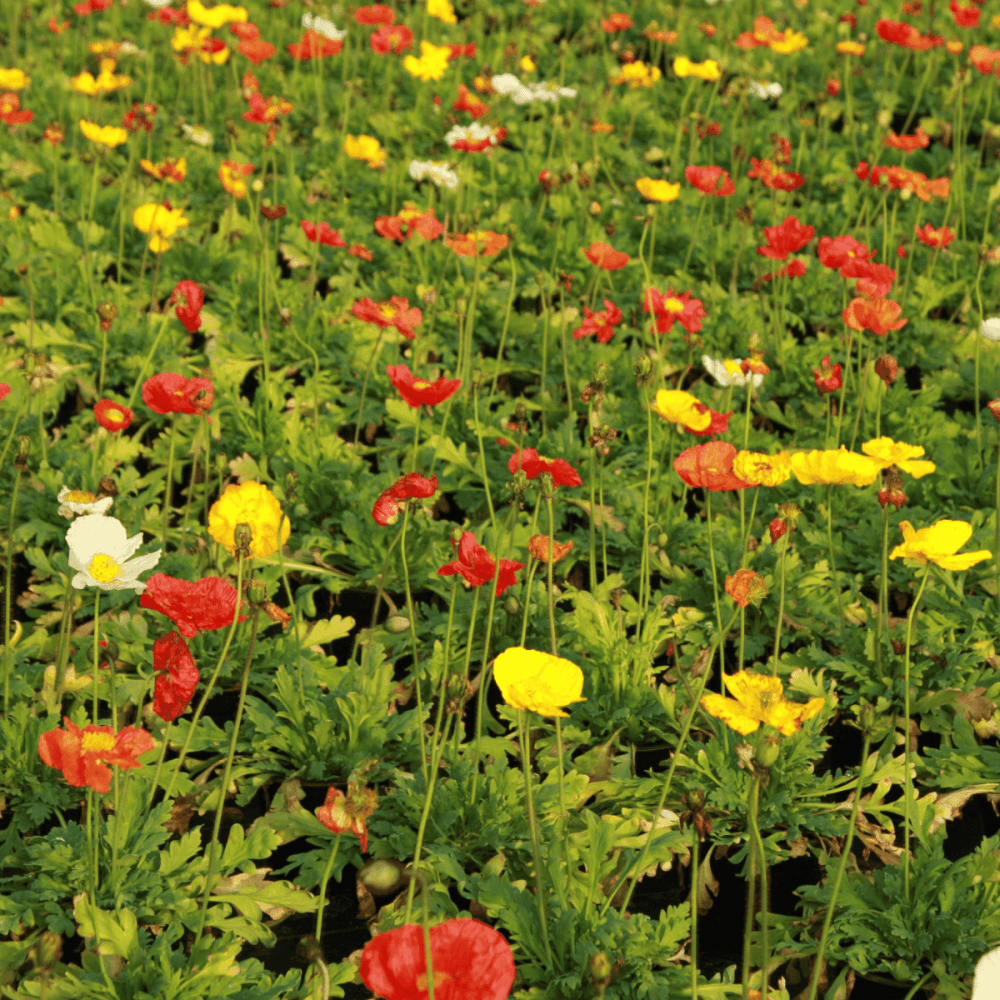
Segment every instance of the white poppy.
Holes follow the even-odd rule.
[[[715,379],[718,385],[724,388],[731,386],[743,387],[747,384],[748,376],[744,374],[741,367],[741,359],[731,359],[717,360],[707,356],[702,356],[703,364],[706,369]],[[753,387],[757,388],[762,384],[764,376],[760,374],[753,374],[748,377],[752,382]]]
[[[987,340],[991,342],[1000,342],[1000,317],[993,317],[982,321],[980,332],[982,336]]]
[[[1000,995],[1000,948],[996,948],[982,956],[976,966],[974,977],[971,1000],[993,1000]]]
[[[182,123],[182,128],[187,138],[199,145],[206,147],[212,146],[213,141],[213,137],[211,132],[206,129],[193,127],[185,123]]]
[[[160,9],[168,5],[173,0],[144,0],[148,5],[156,9]]]
[[[129,539],[124,526],[118,519],[100,514],[88,514],[76,520],[67,531],[66,541],[70,550],[69,563],[71,568],[78,571],[72,580],[73,587],[79,589],[94,585],[104,590],[117,590],[134,589],[141,594],[145,589],[145,584],[136,579],[139,573],[152,569],[159,561],[162,550],[133,559],[131,558],[143,542],[143,536],[141,532]]]
[[[94,514],[105,515],[113,503],[113,497],[107,497],[97,500],[95,495],[86,491],[78,490],[70,490],[65,484],[56,496],[60,506],[57,512],[64,517],[71,518],[76,514]]]
[[[515,104],[523,105],[537,101],[556,102],[559,97],[575,97],[577,93],[576,89],[561,87],[555,83],[541,82],[533,82],[526,85],[519,81],[517,77],[510,73],[496,75],[491,78],[491,85],[494,91],[511,97]]]
[[[332,41],[340,41],[347,37],[349,31],[337,29],[334,23],[326,19],[319,17],[307,12],[302,15],[302,26],[308,30],[312,30]]]
[[[429,178],[439,187],[443,185],[453,190],[457,188],[459,183],[458,175],[450,169],[450,164],[442,161],[426,161],[412,160],[409,165],[409,173],[412,179],[419,181]]]
[[[473,123],[468,126],[455,125],[444,137],[449,146],[454,146],[456,142],[464,139],[470,142],[479,142],[492,136],[493,132],[492,127],[479,123]]]
[[[753,96],[761,100],[769,100],[779,98],[783,92],[782,86],[778,82],[768,83],[762,83],[755,81],[748,81],[748,90]]]

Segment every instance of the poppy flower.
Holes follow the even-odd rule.
[[[436,999],[445,1000],[473,997],[477,1000],[506,1000],[514,983],[515,965],[510,947],[500,932],[477,920],[456,918],[430,928],[429,935]],[[427,966],[423,928],[415,924],[408,925],[381,933],[367,943],[361,956],[360,977],[370,990],[387,1000],[420,1000],[427,996]]]
[[[189,332],[193,333],[200,329],[201,323],[200,311],[204,302],[204,293],[196,282],[189,280],[182,280],[174,287],[170,300],[170,304],[175,304],[182,300],[182,304],[177,305],[175,312],[177,317]]]
[[[752,570],[743,568],[726,578],[724,588],[726,593],[731,597],[738,607],[745,608],[751,604],[755,605],[768,595],[768,589],[764,580],[759,574]]]
[[[626,253],[614,250],[609,244],[600,241],[591,243],[584,253],[588,260],[596,266],[604,270],[618,270],[626,266],[630,258]]]
[[[816,697],[803,704],[785,699],[782,681],[777,677],[741,671],[732,675],[723,675],[723,679],[733,699],[719,694],[709,694],[702,697],[701,706],[711,715],[722,720],[737,733],[748,735],[763,725],[771,726],[785,736],[793,736],[801,727],[802,723],[818,715],[825,703],[824,697]]]
[[[813,370],[816,387],[822,396],[841,390],[843,385],[842,376],[842,366],[840,362],[831,368],[829,361],[829,353],[823,359],[819,368]]]
[[[452,190],[458,189],[459,178],[456,172],[450,169],[450,163],[446,161],[426,161],[412,160],[409,165],[408,170],[410,177],[417,182],[429,179],[438,187],[445,186]]]
[[[148,579],[144,593],[140,596],[140,606],[168,616],[184,638],[193,638],[200,631],[212,631],[231,625],[236,609],[238,595],[235,587],[222,577],[205,577],[193,583],[169,576],[163,573],[156,573]],[[239,622],[246,621],[247,615],[240,615]]]
[[[47,126],[43,134],[43,138],[51,143],[50,144],[54,150],[56,145],[65,142],[65,128],[61,123],[55,122],[50,122]]]
[[[861,331],[868,329],[877,335],[884,338],[889,331],[899,330],[907,324],[908,319],[898,319],[902,306],[893,300],[885,299],[870,300],[861,298],[854,298],[842,313],[842,317],[845,323],[854,330]]]
[[[132,109],[125,113],[122,120],[122,126],[130,132],[136,132],[140,129],[145,129],[147,133],[152,131],[157,110],[156,105],[140,102],[134,102]]]
[[[821,264],[832,270],[838,270],[850,261],[857,259],[865,263],[878,252],[874,250],[869,251],[864,245],[849,235],[834,237],[825,236],[821,237],[818,245],[817,252]]]
[[[113,0],[82,0],[74,5],[74,11],[80,16],[88,16],[92,13],[102,11],[111,6]]]
[[[219,28],[233,21],[248,21],[248,13],[245,8],[226,4],[217,4],[210,8],[206,8],[199,0],[187,0],[187,12],[192,21],[198,24],[212,28]]]
[[[298,61],[306,61],[340,54],[343,47],[343,40],[330,40],[314,30],[310,29],[304,32],[301,39],[298,43],[290,43],[285,46],[292,58]]]
[[[254,170],[253,165],[248,163],[239,163],[228,160],[224,160],[218,171],[219,178],[227,192],[239,199],[245,197],[247,192],[246,184],[243,178],[249,176]]]
[[[780,170],[770,159],[760,160],[751,157],[751,169],[746,175],[753,179],[760,179],[766,188],[791,192],[802,186],[805,182],[804,176],[798,173]]]
[[[419,58],[411,55],[405,56],[403,61],[404,67],[410,75],[425,82],[440,80],[447,69],[451,49],[447,46],[437,46],[427,41],[420,41],[421,54]]]
[[[66,543],[70,550],[69,564],[76,572],[71,581],[74,588],[97,587],[103,590],[134,590],[142,594],[146,584],[137,580],[138,574],[153,568],[162,556],[161,550],[136,558],[131,558],[144,541],[141,531],[129,539],[122,521],[100,514],[89,514],[77,519],[66,533]]]
[[[235,528],[241,524],[248,524],[251,530],[251,542],[249,552],[251,558],[266,558],[274,554],[287,540],[291,532],[290,520],[283,514],[279,501],[265,485],[249,480],[239,484],[230,483],[221,496],[209,509],[208,530],[211,537],[235,557],[236,553]]]
[[[608,343],[612,338],[615,326],[619,324],[622,318],[621,310],[610,300],[604,299],[604,310],[595,313],[588,307],[584,306],[585,319],[579,328],[573,331],[573,338],[579,340],[595,333],[597,341],[602,344]]]
[[[165,180],[171,183],[179,183],[185,181],[187,168],[186,158],[182,157],[176,161],[167,159],[159,163],[154,163],[145,159],[140,159],[140,167],[146,172],[158,180]]]
[[[474,122],[467,126],[455,125],[445,136],[445,140],[449,147],[459,152],[475,153],[487,151],[505,141],[508,133],[504,127],[494,128],[488,125]]]
[[[554,563],[565,557],[574,548],[574,542],[571,540],[565,543],[554,541],[551,547],[549,535],[537,534],[530,537],[527,544],[529,555],[539,561],[547,564],[550,560]]]
[[[395,20],[395,13],[388,5],[379,4],[359,7],[355,14],[355,19],[357,23],[366,25],[381,24],[392,25]]]
[[[837,449],[816,450],[793,453],[791,460],[792,471],[801,485],[853,485],[860,488],[870,485],[879,475],[881,468],[880,464],[870,457],[850,452],[842,445]]]
[[[508,246],[509,238],[505,235],[499,234],[491,230],[465,234],[458,234],[446,238],[446,243],[458,256],[474,257],[480,254],[486,256],[495,256]]]
[[[367,821],[377,808],[378,800],[376,792],[355,782],[349,782],[347,795],[335,788],[329,788],[324,804],[316,810],[317,818],[329,829],[336,834],[351,833],[359,838],[362,852],[367,852]]]
[[[547,472],[552,475],[556,487],[561,486],[574,487],[582,485],[582,481],[576,470],[567,462],[563,459],[557,459],[551,460],[538,454],[536,449],[530,448],[517,451],[510,457],[508,464],[509,471],[513,474],[517,472],[519,468],[523,470],[529,480],[533,480],[543,473]]]
[[[449,45],[449,62],[461,58],[475,58],[477,52],[475,40],[464,44],[461,43]],[[521,62],[523,68],[524,59]]]
[[[630,29],[633,25],[633,21],[627,14],[621,13],[612,13],[609,17],[600,21],[602,29],[605,33],[611,34]]]
[[[610,78],[609,82],[615,85],[625,83],[632,89],[650,89],[661,77],[661,70],[656,66],[648,66],[641,60],[636,60],[623,66],[619,76]]]
[[[749,381],[753,388],[759,388],[763,381],[764,373],[751,373],[750,366],[745,372],[743,359],[714,359],[707,355],[702,355],[702,362],[707,371],[713,376],[720,387],[727,388],[731,386],[744,387]]]
[[[988,47],[981,45],[975,45],[970,49],[969,58],[977,70],[984,75],[989,75],[993,73],[1000,62],[1000,51],[992,51]]]
[[[685,176],[686,180],[704,194],[719,197],[725,197],[731,195],[735,192],[735,186],[727,171],[717,166],[700,167],[694,166],[688,166],[685,170]]]
[[[392,25],[382,24],[377,31],[371,34],[370,39],[371,48],[375,53],[383,55],[393,52],[399,56],[413,45],[413,33],[409,28],[403,25]]]
[[[260,31],[257,25],[250,22],[234,22],[229,25],[230,32],[241,40],[253,40],[260,37]]]
[[[469,585],[477,587],[492,581],[496,570],[496,560],[481,546],[477,543],[474,533],[466,531],[462,533],[461,543],[457,547],[454,538],[450,541],[459,558],[439,568],[438,576],[451,576],[459,573]],[[516,572],[523,568],[524,564],[513,560],[501,559],[496,588],[496,596],[500,597],[507,588],[516,584]]]
[[[473,119],[477,119],[489,113],[489,106],[487,105],[472,93],[466,85],[459,83],[459,96],[452,106],[453,110],[458,111],[464,111],[470,114]]]
[[[733,461],[733,473],[751,486],[763,486],[771,488],[781,485],[791,477],[791,456],[788,452],[782,451],[775,455],[740,450]]]
[[[636,188],[643,197],[650,201],[661,203],[671,202],[679,197],[680,191],[680,183],[671,183],[665,180],[657,180],[649,177],[637,179]]]
[[[841,277],[857,279],[855,290],[858,294],[873,298],[882,298],[888,293],[897,275],[896,271],[887,265],[874,263],[857,257],[848,261],[839,270]]]
[[[123,128],[111,126],[99,126],[82,118],[79,123],[81,131],[87,139],[110,148],[113,148],[126,142],[128,137],[128,132]]]
[[[271,43],[259,38],[253,39],[245,39],[240,42],[238,46],[238,51],[252,61],[256,67],[263,62],[272,58],[276,52],[276,47]]]
[[[68,30],[70,26],[68,21],[60,24],[55,16],[52,16],[49,20],[47,24],[48,29],[54,34],[58,35]]]
[[[422,213],[416,209],[412,203],[407,203],[406,208],[394,216],[377,217],[374,224],[375,231],[385,238],[398,240],[402,242],[415,234],[426,240],[435,240],[444,230],[442,223],[435,218],[433,208]]]
[[[153,712],[166,722],[172,722],[182,714],[192,699],[200,677],[193,655],[178,631],[172,631],[153,642],[153,660],[156,676],[154,688]]]
[[[815,229],[812,225],[802,226],[796,216],[786,217],[778,226],[764,227],[764,232],[768,245],[764,247],[757,247],[757,253],[770,259],[783,260],[787,259],[788,255],[801,249],[814,237]]]
[[[712,491],[723,491],[745,489],[751,485],[733,473],[733,462],[738,452],[733,445],[723,442],[711,442],[690,448],[681,453],[674,461],[674,469],[685,483],[694,488],[703,488]]]
[[[95,416],[99,424],[110,432],[116,432],[126,429],[131,423],[133,416],[133,411],[108,399],[103,399],[94,406]]]
[[[147,203],[136,208],[133,214],[133,225],[142,232],[150,235],[148,247],[154,253],[166,252],[171,246],[167,239],[175,233],[179,228],[188,226],[189,220],[184,217],[180,209],[172,209],[165,204]],[[124,129],[118,131],[126,134]]]
[[[707,407],[689,393],[679,390],[660,389],[650,405],[653,412],[684,430],[699,436],[714,436],[726,432],[731,412],[724,415]]]
[[[917,236],[922,242],[931,247],[938,248],[943,248],[948,246],[955,238],[955,234],[946,225],[936,230],[928,223],[921,227],[914,226],[914,230]]]
[[[655,288],[647,289],[643,304],[644,312],[653,314],[656,318],[656,333],[667,333],[675,321],[679,323],[690,333],[697,333],[702,327],[700,320],[706,316],[702,301],[697,299],[691,299],[691,291],[678,296],[674,294],[672,285],[664,296]]]
[[[904,152],[911,152],[917,149],[926,148],[929,144],[930,138],[919,125],[917,131],[913,136],[905,135],[897,135],[894,131],[890,131],[884,140],[885,145]]]
[[[839,94],[841,87],[841,82],[832,77],[827,79],[825,89],[826,96],[831,97],[835,97]]]
[[[959,555],[956,551],[970,539],[973,529],[970,523],[951,520],[942,520],[927,528],[915,530],[909,521],[899,522],[905,541],[894,548],[889,557],[891,561],[898,558],[911,559],[922,565],[932,562],[944,569],[962,572],[981,561],[994,558],[988,549]]]
[[[966,28],[979,28],[980,10],[975,6],[964,7],[959,4],[957,0],[950,0],[949,9],[952,14],[956,26]]]
[[[422,311],[418,308],[409,306],[408,299],[394,295],[391,299],[377,304],[372,299],[364,298],[353,304],[351,312],[355,317],[365,322],[375,323],[383,330],[391,326],[396,328],[405,339],[414,340],[416,335],[413,327],[422,323]]]
[[[321,245],[328,245],[335,248],[340,248],[349,246],[341,236],[339,231],[333,231],[326,222],[320,222],[318,226],[311,222],[302,219],[300,224],[307,239],[314,244],[318,240]]]
[[[61,771],[67,783],[74,787],[89,787],[101,794],[109,793],[112,772],[108,764],[126,768],[140,767],[137,757],[153,749],[155,745],[151,735],[130,725],[116,733],[111,726],[88,725],[81,730],[68,717],[64,717],[65,729],[57,729],[41,734],[38,745],[39,756],[45,764]]]
[[[177,373],[170,372],[158,374],[143,382],[142,395],[144,403],[157,414],[177,413],[194,414],[205,411],[210,408],[214,399],[214,389],[210,380],[203,378],[194,378],[188,379]]]
[[[34,116],[33,112],[29,110],[20,110],[20,101],[17,94],[10,92],[0,95],[0,119],[9,126],[13,126],[21,124],[26,124],[32,121]]]
[[[461,386],[461,380],[441,377],[432,383],[422,379],[415,379],[407,365],[388,365],[386,372],[394,386],[410,407],[417,408],[423,404],[435,406],[451,397]]]
[[[373,258],[373,253],[362,244],[352,244],[348,249],[348,253],[351,255],[370,262]]]
[[[10,385],[6,383],[0,383],[0,402],[12,391]]]

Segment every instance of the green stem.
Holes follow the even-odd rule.
[[[722,624],[713,537],[712,506],[711,502],[712,494],[711,489],[706,489],[706,504],[707,508],[706,515],[713,588],[714,603],[716,614],[716,625],[719,630],[718,639],[720,675],[720,688],[724,693],[724,654],[723,647],[725,636],[722,630]],[[707,674],[710,664],[710,659],[705,669]]]
[[[750,824],[759,860],[761,895],[761,916],[762,956],[761,973],[762,983],[760,992],[762,997],[768,997],[769,985],[768,906],[768,871],[765,850],[759,827],[759,792],[761,777],[757,776],[754,780],[749,813]]]
[[[495,392],[499,373],[503,358],[503,352],[513,303],[516,291],[516,269],[512,244],[508,244],[511,267],[511,287],[505,314],[492,384],[487,406],[488,411]]]
[[[877,611],[876,640],[876,668],[880,678],[882,674],[882,653],[883,617],[888,618],[887,566],[888,530],[888,504],[884,504],[882,509],[881,524],[881,546],[880,551],[881,557],[879,597]],[[888,634],[888,624],[886,620],[886,631]]]
[[[315,937],[318,945],[321,941],[322,925],[326,899],[326,890],[339,849],[343,834],[337,834],[334,839],[333,846],[320,883],[319,897]]]
[[[10,606],[12,562],[14,543],[14,524],[18,492],[21,472],[20,468],[16,468],[14,485],[12,494],[7,541],[7,550],[5,596],[4,655],[5,660],[4,681],[4,719],[10,719],[10,680],[12,667],[11,660],[10,627]]]
[[[844,616],[842,598],[839,582],[839,575],[835,566],[832,526],[832,503],[834,486],[831,482],[828,489],[826,511],[828,545],[830,560],[830,570],[837,602],[838,612],[838,629],[841,636],[843,635],[844,623]]]
[[[170,510],[171,493],[176,431],[176,413],[171,413],[171,428],[167,472],[165,484],[162,536],[162,545],[166,552]]]
[[[698,1000],[698,985],[699,979],[697,961],[697,930],[698,908],[699,864],[699,855],[700,835],[693,821],[691,826],[692,836],[691,859],[692,881],[690,908],[691,940],[690,947],[690,972],[691,994],[692,1000]]]
[[[637,630],[641,630],[649,600],[650,581],[649,576],[649,536],[650,522],[648,510],[653,458],[653,435],[652,412],[645,384],[642,388],[643,407],[647,420],[647,451],[646,478],[643,502],[643,542],[641,556],[639,590]],[[718,609],[718,599],[716,603]]]
[[[981,468],[985,469],[982,445],[980,410],[980,356],[982,336],[977,332],[975,339],[975,354],[974,358],[975,382],[974,390],[975,424],[978,462]],[[985,318],[983,308],[980,284],[984,263],[980,261],[975,283],[975,288],[979,318],[980,329]]]
[[[413,663],[412,664],[416,699],[418,732],[422,773],[426,784],[428,778],[428,763],[426,754],[421,684],[421,670],[419,664],[416,636],[416,621],[409,578],[405,539],[411,504],[407,503],[404,508],[404,515],[400,538],[400,546],[405,588],[410,625],[411,646]]]

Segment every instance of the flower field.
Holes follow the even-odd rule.
[[[186,0],[6,0],[0,7],[0,639],[0,995],[7,1000],[284,1000],[337,997],[395,1000],[762,1000],[993,1000],[999,992],[1000,907],[1000,97],[1000,10],[986,0],[940,2],[441,0],[368,5],[252,0],[241,6]]]

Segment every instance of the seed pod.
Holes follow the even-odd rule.
[[[392,634],[401,634],[410,629],[410,623],[409,619],[401,615],[393,615],[384,622],[384,628]]]

